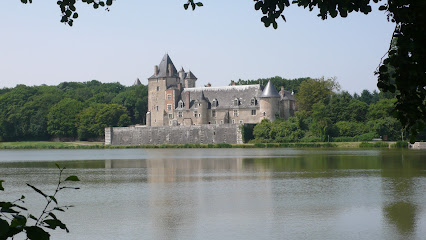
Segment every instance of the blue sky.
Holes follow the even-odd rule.
[[[294,5],[284,11],[287,22],[279,21],[279,29],[265,28],[260,21],[261,13],[254,10],[254,3],[250,0],[203,0],[204,6],[194,11],[184,11],[183,6],[184,0],[161,0],[153,1],[121,0],[115,1],[109,12],[100,9],[96,10],[83,3],[78,3],[79,17],[72,28],[60,23],[60,11],[55,1],[33,0],[34,4],[28,5],[21,4],[19,0],[1,0],[0,5],[0,87],[13,87],[17,84],[34,85],[46,84],[55,85],[65,81],[88,81],[95,79],[104,82],[119,82],[125,85],[131,85],[137,77],[145,84],[164,54],[168,52],[176,67],[191,71],[198,77],[197,86],[201,86],[210,82],[214,86],[228,85],[230,80],[263,78],[277,76],[286,78],[311,77],[336,77],[342,88],[352,93],[360,92],[364,89],[375,90],[377,81],[374,72],[381,58],[388,48],[394,25],[387,22],[385,13],[377,11],[378,5],[373,5],[373,12],[368,15],[353,13],[346,18],[329,19],[324,21],[317,17],[317,10],[312,12]]]

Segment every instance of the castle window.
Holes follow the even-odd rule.
[[[181,108],[183,108],[184,103],[183,102],[181,99],[178,103],[178,107]]]
[[[243,124],[243,120],[240,120],[239,123],[242,124]]]
[[[156,107],[156,111],[159,111],[159,107],[157,105]]]
[[[198,114],[198,117],[201,117],[201,114]]]
[[[178,117],[180,118],[184,117],[183,116],[182,112],[178,112]]]
[[[224,121],[222,120],[221,119],[220,124],[224,124]]]
[[[173,119],[173,114],[168,114],[168,117],[171,119]]]
[[[252,98],[251,101],[251,105],[253,105],[253,106],[257,104],[256,98]]]
[[[236,98],[234,100],[234,106],[239,106],[239,100],[240,99]]]
[[[194,117],[197,117],[197,111],[194,111]]]
[[[233,112],[233,116],[237,117],[238,115],[238,110],[234,110]]]
[[[216,121],[215,119],[214,124],[217,124],[217,120]]]
[[[157,85],[156,90],[159,91],[160,89],[159,85],[158,87]]]
[[[213,99],[212,103],[212,107],[217,107],[218,105],[218,103],[217,99]]]
[[[235,119],[232,119],[232,124],[235,124]]]
[[[212,110],[212,114],[211,115],[212,117],[216,117],[216,111],[214,110]]]
[[[169,111],[172,110],[172,105],[171,104],[167,104],[167,108]]]
[[[266,112],[263,112],[263,116],[266,116]]]
[[[256,110],[254,109],[255,110],[251,110],[251,115],[254,116],[256,115]]]
[[[171,100],[172,99],[172,95],[171,94],[167,94],[167,100]]]

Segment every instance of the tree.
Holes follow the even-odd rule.
[[[130,125],[130,118],[127,113],[127,109],[123,106],[115,104],[95,104],[83,110],[79,116],[78,127],[78,136],[80,140],[86,140],[90,138],[95,138],[104,136],[104,131],[105,127],[120,126],[120,127]]]
[[[340,88],[339,85],[335,79],[326,79],[322,78],[320,79],[309,79],[301,83],[299,91],[296,95],[297,102],[299,110],[306,111],[309,113],[312,111],[312,106],[316,103],[321,101],[324,102],[328,101],[329,97],[334,94],[333,90],[337,90]]]
[[[56,104],[51,108],[47,117],[48,119],[48,130],[49,134],[59,137],[76,137],[77,135],[76,126],[78,118],[77,118],[79,113],[83,108],[83,103],[73,99],[65,98]]]

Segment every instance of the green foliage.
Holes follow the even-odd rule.
[[[127,109],[123,106],[115,104],[95,104],[83,110],[79,116],[78,127],[78,136],[80,140],[86,140],[90,138],[95,138],[104,136],[104,131],[105,127],[120,126],[126,126],[130,124],[131,120],[127,113]]]
[[[310,113],[314,104],[320,102],[327,102],[332,95],[334,94],[333,90],[338,90],[340,87],[335,79],[326,79],[322,78],[320,79],[309,79],[301,83],[299,91],[296,95],[297,102],[299,110],[305,111]]]
[[[57,198],[58,193],[66,189],[80,189],[75,187],[64,186],[64,182],[69,181],[79,181],[78,176],[70,176],[63,180],[62,179],[62,175],[65,168],[61,168],[57,163],[56,165],[59,170],[59,178],[57,186],[52,195],[47,194],[36,187],[27,183],[29,187],[45,199],[46,203],[40,215],[39,216],[31,214],[28,209],[24,207],[25,201],[25,196],[22,195],[20,198],[12,202],[0,202],[0,239],[14,238],[17,234],[24,233],[27,239],[34,240],[50,240],[50,234],[45,230],[50,229],[54,230],[59,227],[69,233],[69,231],[66,225],[56,217],[55,212],[63,212],[73,206],[66,205],[64,206],[59,205]],[[4,191],[2,184],[4,181],[0,179],[0,190]]]
[[[396,143],[391,145],[390,147],[393,148],[408,148],[408,142],[406,141],[397,141]]]
[[[76,127],[78,119],[78,115],[83,108],[83,103],[73,99],[65,98],[58,103],[52,106],[47,117],[48,120],[47,127],[49,134],[60,137],[76,137],[77,135]]]
[[[364,142],[360,143],[359,147],[362,148],[389,148],[389,143],[385,142],[377,142],[373,143],[367,142]]]
[[[126,126],[132,124],[144,123],[145,115],[147,108],[147,87],[143,85],[126,87],[118,83],[102,83],[95,80],[87,82],[64,82],[56,86],[45,86],[47,85],[29,87],[24,85],[18,85],[14,88],[6,89],[0,89],[0,141],[46,140],[56,137],[63,139],[75,139],[78,135],[78,127],[81,126],[80,122],[80,113],[87,108],[93,107],[99,104],[109,105],[113,103],[123,105],[126,109],[126,114],[121,114],[116,121],[112,121],[114,126]],[[100,125],[107,125],[111,122],[107,116],[103,118],[98,115],[94,114],[93,117],[100,117],[97,119],[83,119],[87,122],[96,122]],[[99,136],[98,132],[95,134],[89,133],[93,135]],[[87,132],[84,128],[79,131]],[[112,111],[107,111],[104,115]]]
[[[262,78],[255,80],[244,80],[240,79],[237,81],[231,80],[230,86],[233,82],[237,85],[244,85],[261,84],[265,84],[270,81],[273,84],[275,88],[279,90],[282,86],[288,91],[292,91],[296,93],[299,91],[300,85],[301,83],[310,79],[312,78],[307,78],[287,79],[283,78],[279,76],[274,76],[276,77],[266,78]]]

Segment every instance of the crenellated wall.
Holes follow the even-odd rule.
[[[170,126],[148,127],[144,126],[126,127],[111,127],[105,128],[105,145],[124,145],[175,144],[193,144],[197,143],[202,144],[215,144],[219,143],[240,144],[242,143],[242,137],[239,125],[235,124],[224,124],[222,125],[208,124],[202,125],[180,126]]]

